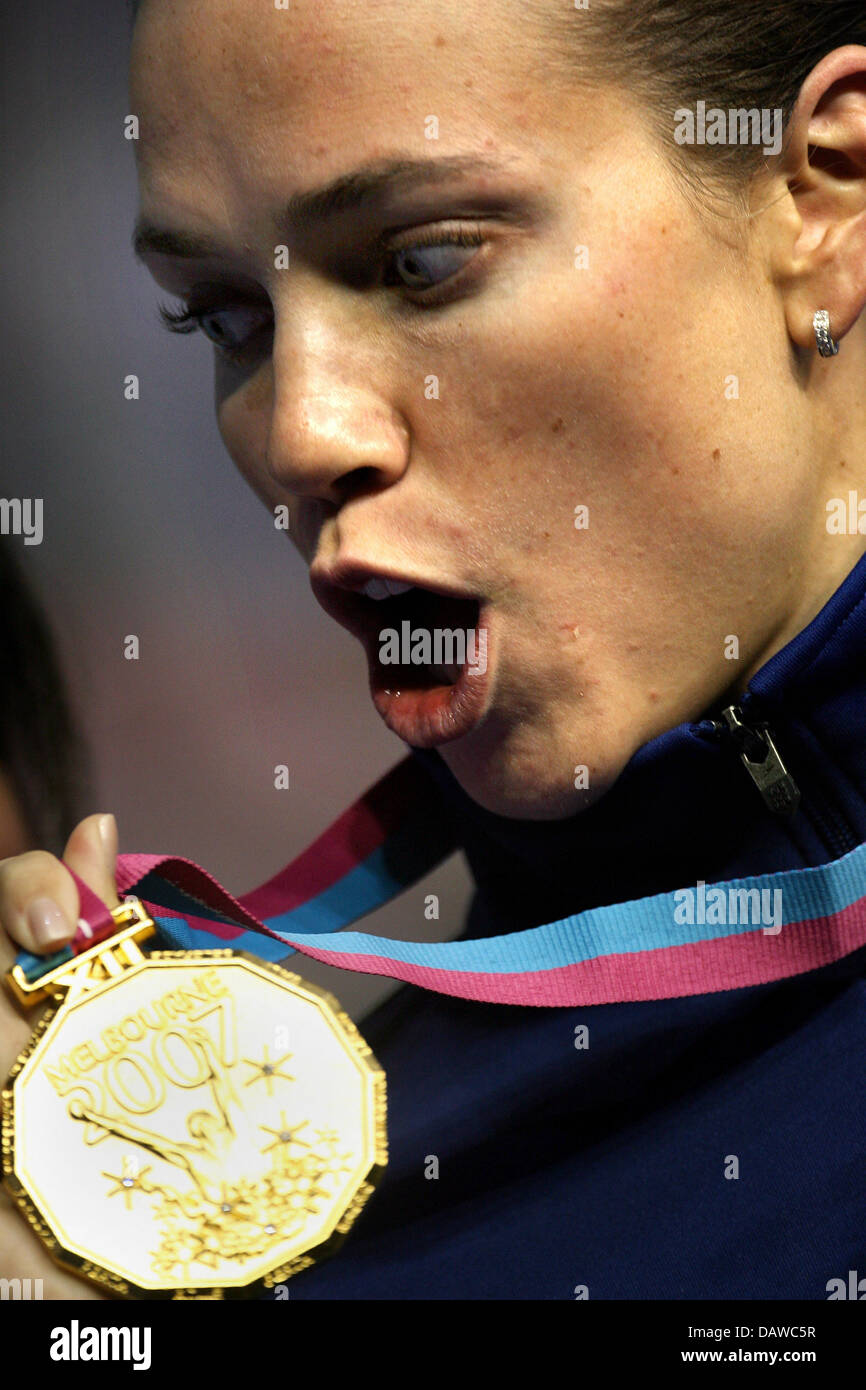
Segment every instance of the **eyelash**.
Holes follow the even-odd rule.
[[[479,247],[486,241],[480,226],[468,226],[464,224],[451,230],[434,227],[411,234],[411,239],[400,245],[380,245],[381,254],[386,257],[413,250],[452,246]],[[408,303],[414,302],[420,307],[433,307],[445,301],[443,295],[436,299],[434,292],[459,280],[463,270],[462,266],[455,273],[427,291],[413,291],[403,284],[403,289],[410,297]],[[474,257],[465,263],[471,264]]]
[[[486,240],[480,227],[463,227],[444,232],[435,228],[427,232],[413,233],[412,240],[398,246],[380,244],[377,249],[383,257],[395,256],[402,252],[441,246],[481,247]],[[187,303],[176,309],[160,303],[158,310],[162,325],[171,333],[188,334],[201,330],[201,320],[230,306],[216,303],[193,308]],[[402,289],[407,302],[420,310],[437,307],[447,302],[451,295],[435,293],[459,280],[464,266],[438,284],[425,290],[414,290],[403,284]],[[219,346],[220,354],[228,361],[240,360],[248,349],[248,342],[233,348]],[[390,286],[395,282],[382,281]],[[465,263],[471,264],[474,257]]]

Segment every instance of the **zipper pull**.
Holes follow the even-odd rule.
[[[767,725],[747,724],[743,719],[741,706],[733,705],[720,711],[725,724],[716,726],[732,736],[737,746],[742,762],[770,810],[775,814],[789,818],[795,815],[800,802],[800,792],[794,779],[785,766]]]

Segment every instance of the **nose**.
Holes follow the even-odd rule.
[[[298,496],[318,499],[337,506],[359,492],[379,490],[399,480],[406,468],[409,449],[407,423],[393,404],[389,369],[381,351],[381,339],[356,322],[350,328],[345,311],[300,324],[295,313],[287,324],[277,324],[274,335],[272,401],[265,457],[266,472],[283,488]]]

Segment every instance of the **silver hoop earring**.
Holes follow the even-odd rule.
[[[830,319],[828,310],[819,310],[814,314],[813,325],[817,342],[818,351],[822,357],[831,357],[837,355],[839,351],[839,343],[830,335]]]

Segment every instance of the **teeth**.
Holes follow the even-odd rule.
[[[360,592],[373,600],[382,600],[408,592],[414,585],[400,581],[392,581],[387,579],[373,578],[365,583]]]

